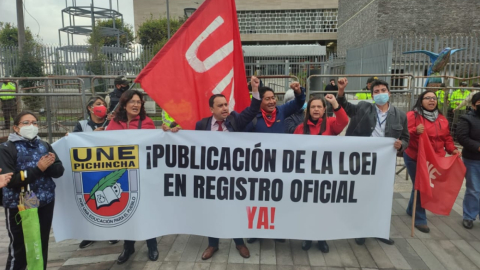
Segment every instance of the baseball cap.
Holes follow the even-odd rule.
[[[115,85],[122,84],[129,84],[132,82],[130,81],[124,76],[119,76],[115,78],[114,83]]]
[[[370,83],[371,83],[375,80],[378,80],[378,77],[371,77],[367,80],[367,84]]]

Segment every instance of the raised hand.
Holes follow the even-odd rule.
[[[260,83],[260,81],[256,76],[252,76],[250,82],[251,87],[252,85],[252,92],[258,92],[259,87]]]
[[[334,109],[337,109],[339,105],[337,101],[335,96],[332,94],[327,94],[325,97],[326,100],[331,104]]]
[[[295,81],[296,82],[292,82],[290,85],[290,88],[294,90],[296,94],[300,94],[301,92],[300,83]]]

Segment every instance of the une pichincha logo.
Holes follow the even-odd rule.
[[[87,204],[93,198],[96,202],[97,209],[98,209],[104,206],[109,206],[114,202],[119,200],[121,196],[122,192],[121,185],[117,182],[123,175],[126,171],[126,169],[121,169],[112,172],[99,180],[97,184],[93,187],[86,202]]]

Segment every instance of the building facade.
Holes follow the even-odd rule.
[[[236,0],[237,13],[242,42],[245,45],[295,44],[317,44],[328,46],[327,49],[334,50],[336,45],[337,33],[338,0],[265,0],[261,1],[255,0]],[[166,17],[167,10],[166,1],[150,0],[134,0],[134,12],[135,30],[146,20],[150,18]],[[171,17],[181,17],[185,16],[185,10],[190,8],[197,9],[205,0],[169,0],[169,12]]]
[[[424,0],[420,1],[402,0],[339,0],[338,27],[338,51],[343,52],[348,49],[361,46],[365,44],[392,37],[398,35],[415,35],[419,36],[448,35],[468,35],[480,31],[480,1],[460,0]]]

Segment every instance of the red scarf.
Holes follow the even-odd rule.
[[[269,113],[265,112],[262,108],[261,110],[263,118],[268,128],[270,128],[274,123],[276,119],[276,107],[272,113]],[[266,116],[269,115],[270,115],[270,118]]]

